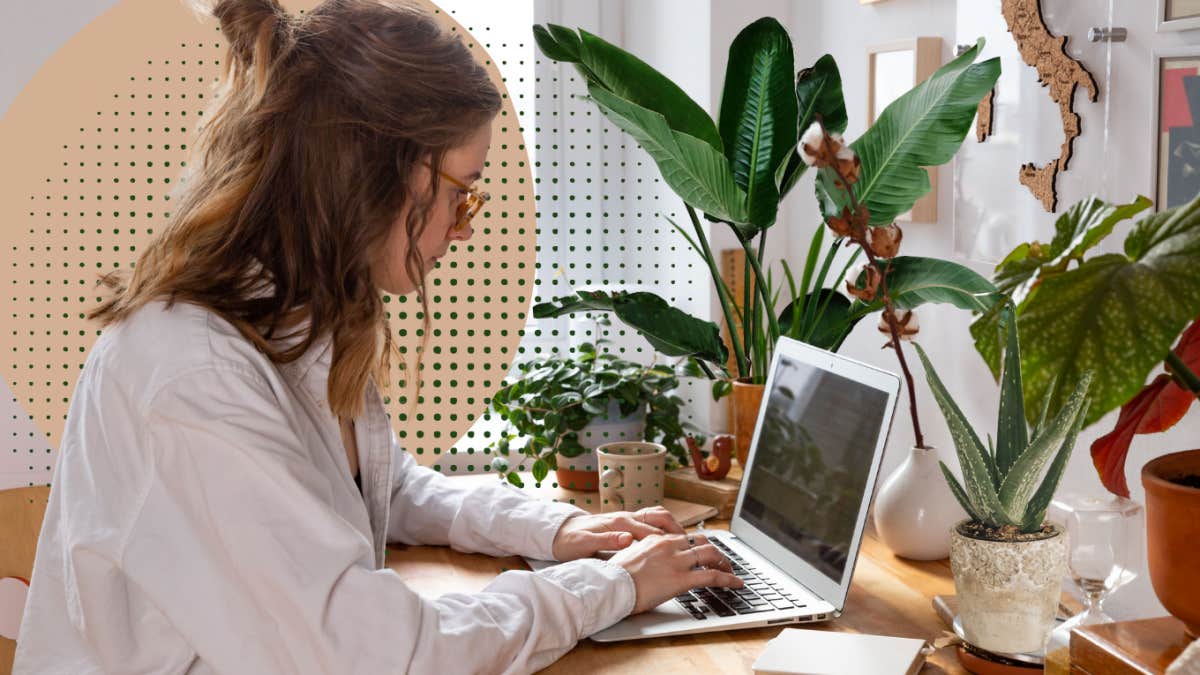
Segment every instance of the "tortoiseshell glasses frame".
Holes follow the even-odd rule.
[[[452,227],[452,231],[460,231],[465,228],[491,198],[490,194],[467,185],[444,172],[439,171],[440,176],[453,185],[467,192],[466,199],[458,205],[456,213],[456,222]]]

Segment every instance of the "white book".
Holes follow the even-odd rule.
[[[753,671],[758,675],[908,675],[917,673],[924,664],[923,649],[928,641],[917,639],[791,628],[787,628],[771,641],[753,665]]]

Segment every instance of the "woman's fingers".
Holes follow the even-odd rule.
[[[719,586],[724,587],[739,588],[743,586],[745,582],[731,573],[710,567],[705,569],[687,571],[687,577],[692,588]]]
[[[639,540],[651,535],[661,535],[665,532],[654,525],[639,520],[636,513],[626,513],[615,517],[610,526],[613,529],[621,530],[630,532],[635,538]]]
[[[689,563],[689,567],[697,564],[704,567],[714,568],[732,573],[732,568],[731,564],[728,560],[713,544],[696,545],[688,551],[683,551],[679,554]]]
[[[710,542],[705,535],[699,534],[693,535],[665,535],[664,539],[672,544],[677,548],[681,550],[685,550],[693,546],[707,544]]]
[[[685,530],[676,520],[666,508],[661,506],[648,507],[635,512],[635,518],[640,521],[658,528],[665,532],[675,534],[684,534]]]

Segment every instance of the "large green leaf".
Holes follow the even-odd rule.
[[[1014,300],[1020,303],[1027,291],[1027,287],[1043,269],[1050,272],[1065,271],[1071,261],[1082,261],[1084,253],[1110,234],[1116,223],[1128,219],[1152,206],[1152,201],[1141,195],[1132,203],[1120,205],[1111,204],[1093,196],[1078,202],[1060,216],[1056,222],[1054,238],[1048,246],[1034,242],[1019,246],[997,266],[996,283],[1002,291],[1014,294]]]
[[[548,23],[547,26],[533,25],[533,32],[536,43],[546,57],[556,61],[576,63],[580,61],[581,42],[577,34],[573,31],[564,27]]]
[[[773,18],[765,17],[743,28],[730,47],[718,125],[737,185],[746,191],[749,221],[758,229],[764,229],[775,223],[780,195],[774,172],[795,146],[797,141],[797,101],[793,85],[793,57],[791,40],[783,26]]]
[[[811,67],[800,71],[797,76],[795,88],[798,106],[797,140],[820,115],[828,132],[843,133],[848,125],[848,116],[846,111],[840,74],[835,59],[826,53]],[[785,164],[779,166],[780,195],[785,195],[789,192],[808,167],[801,159],[798,148],[794,148]]]
[[[937,71],[928,79],[900,97],[883,111],[874,125],[851,145],[862,162],[860,178],[855,187],[858,200],[869,207],[871,225],[886,225],[911,209],[915,202],[930,190],[930,181],[924,167],[938,166],[949,161],[958,150],[974,118],[978,103],[993,88],[1000,73],[1000,59],[995,58],[976,64],[972,62],[985,44],[982,38],[975,46]],[[838,215],[849,202],[846,192],[833,185],[836,177],[832,169],[824,168],[818,174],[817,191],[825,217]]]
[[[924,304],[933,303],[951,304],[961,309],[986,312],[1002,297],[992,283],[972,270],[952,261],[912,256],[902,256],[891,259],[889,267],[887,260],[876,261],[881,270],[886,270],[887,286],[893,305],[903,309],[914,309]],[[855,302],[852,315],[858,317],[883,309],[881,297],[871,303]]]
[[[1133,216],[1153,205],[1147,198],[1139,196],[1133,203],[1114,205],[1094,197],[1087,198],[1069,208],[1056,220],[1055,235],[1050,245],[1035,241],[1019,245],[997,265],[995,277],[997,287],[1003,292],[1009,294],[1018,305],[1023,302],[1034,292],[1038,281],[1042,276],[1066,271],[1072,261],[1081,262],[1085,253],[1110,234],[1117,223]],[[976,348],[997,378],[999,373],[1003,339],[997,307],[984,314],[970,326]]]
[[[814,346],[832,351],[836,351],[859,319],[851,316],[851,302],[841,293],[832,289],[821,289],[808,295],[806,299],[790,303],[780,312],[779,323],[781,335],[792,335],[794,328],[803,341]],[[808,325],[794,326],[796,305],[802,307],[815,307]],[[802,311],[800,320],[804,321],[805,316]]]
[[[716,324],[696,318],[670,305],[660,296],[647,292],[632,292],[577,291],[576,295],[563,297],[535,305],[533,311],[534,318],[553,318],[578,312],[595,311],[611,311],[624,323],[639,332],[658,351],[665,355],[695,357],[716,365],[724,364],[729,356]]]
[[[1186,324],[1200,311],[1200,236],[1200,199],[1190,204],[1142,219],[1126,241],[1126,255],[1100,255],[1066,273],[1047,277],[1021,310],[1021,341],[1025,346],[1026,416],[1032,418],[1045,395],[1051,374],[1071,381],[1086,370],[1097,370],[1085,427],[1137,394],[1155,366],[1161,363]],[[1051,412],[1062,406],[1061,391],[1050,402]]]
[[[736,184],[727,159],[719,150],[700,139],[672,129],[661,114],[621,98],[600,87],[593,85],[589,87],[590,96],[609,120],[634,137],[658,165],[664,180],[686,203],[710,215],[739,224],[734,226],[750,235],[756,231],[752,226],[741,224],[747,222],[746,195]]]
[[[1045,276],[1036,290],[1019,308],[1027,419],[1035,419],[1046,395],[1053,396],[1049,406],[1051,415],[1062,407],[1066,393],[1060,388],[1052,394],[1047,393],[1053,375],[1067,382],[1079,379],[1084,371],[1095,370],[1085,427],[1132,398],[1142,387],[1150,371],[1163,360],[1182,330],[1200,311],[1200,203],[1200,197],[1189,204],[1141,219],[1125,241],[1125,253],[1100,255],[1067,272]]]
[[[698,138],[721,151],[722,140],[710,115],[670,79],[632,54],[586,31],[575,32],[562,26],[548,24],[545,28],[538,26],[533,27],[535,40],[545,56],[553,60],[573,63],[590,86],[598,86],[620,98],[662,115],[671,129]]]

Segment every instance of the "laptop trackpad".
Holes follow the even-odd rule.
[[[698,622],[678,603],[672,599],[651,610],[626,617],[609,627],[590,636],[594,641],[605,642],[663,635],[673,632],[667,625],[674,624],[673,628],[679,632],[695,632],[703,622]]]

